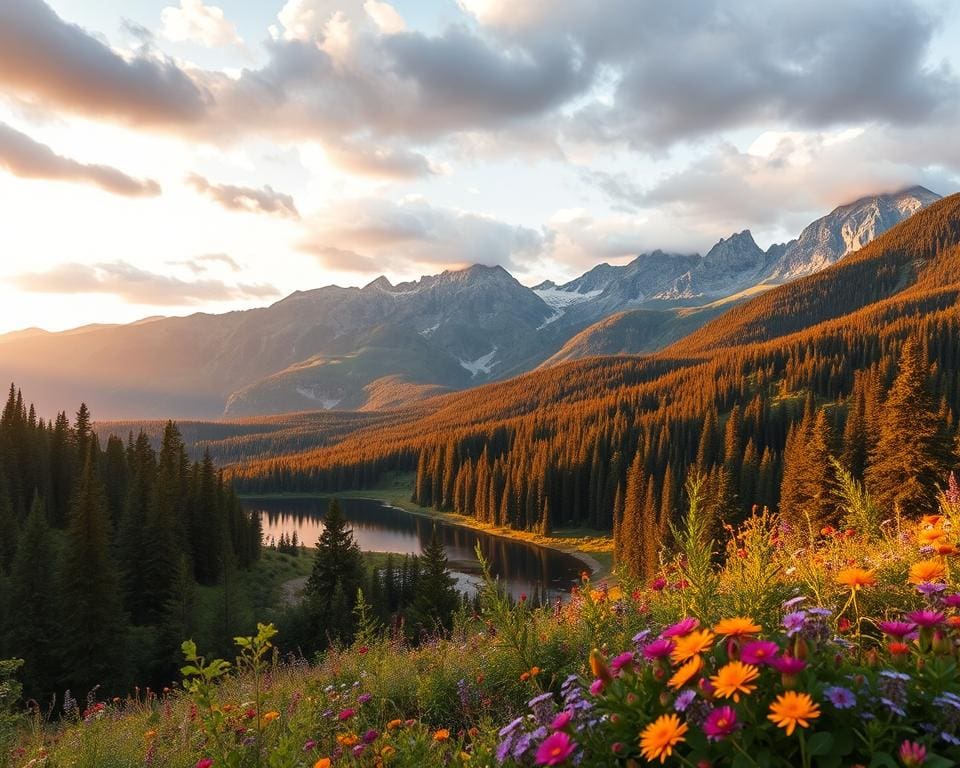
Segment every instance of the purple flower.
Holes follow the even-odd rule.
[[[746,664],[757,665],[770,664],[776,657],[780,649],[776,643],[771,641],[755,640],[744,644],[741,650],[740,660]]]
[[[806,597],[801,595],[790,599],[782,603],[782,607],[785,611],[789,611],[807,599]]]
[[[555,706],[553,700],[553,693],[549,691],[531,699],[528,703],[536,721],[542,725],[549,723],[553,718],[555,714]]]
[[[921,594],[928,596],[942,592],[947,589],[947,585],[940,583],[928,583],[917,584],[916,588]]]
[[[945,616],[942,612],[925,609],[912,612],[905,617],[920,627],[925,628],[935,627],[944,621]]]
[[[518,717],[499,730],[498,734],[501,738],[505,738],[518,730],[522,725],[524,718],[522,717]]]
[[[890,699],[882,696],[879,701],[892,713],[900,717],[906,717],[906,712],[902,707]]]
[[[678,712],[684,712],[696,697],[697,694],[695,690],[691,689],[687,689],[679,693],[674,703],[674,709]]]
[[[362,737],[362,741],[368,744],[373,742],[377,739],[379,735],[378,731],[374,729],[369,729]]]
[[[358,704],[362,705],[368,703],[372,699],[372,695],[369,693],[364,693],[359,695],[357,700]]]
[[[632,639],[632,642],[638,647],[643,645],[651,633],[651,629],[644,629],[636,634]]]
[[[661,632],[660,638],[671,638],[685,635],[690,633],[699,626],[699,621],[693,617],[687,617],[668,627]]]
[[[729,736],[737,730],[738,726],[736,711],[732,707],[724,706],[712,710],[703,724],[703,730],[709,740],[718,741]]]
[[[675,646],[675,641],[666,638],[662,638],[649,643],[643,650],[643,654],[646,659],[651,660],[660,659],[669,656]]]
[[[879,628],[884,634],[901,640],[916,629],[916,624],[900,621],[882,621],[877,624]]]
[[[824,691],[825,696],[836,709],[849,709],[855,707],[857,702],[856,697],[853,692],[848,689],[837,686],[829,686]]]
[[[304,744],[303,749],[306,752],[312,751],[316,746],[316,741],[312,739],[308,739]]]
[[[572,756],[576,748],[576,744],[566,732],[558,731],[550,735],[541,743],[536,752],[534,760],[537,765],[554,766],[564,763]]]
[[[353,747],[352,752],[353,756],[359,758],[363,753],[365,749],[366,745],[364,744],[359,744]]]
[[[782,623],[787,631],[788,636],[793,636],[803,630],[807,615],[806,611],[795,611],[784,616]]]

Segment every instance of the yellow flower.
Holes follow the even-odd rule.
[[[773,722],[779,727],[785,729],[787,737],[792,735],[797,725],[808,729],[811,721],[817,719],[820,714],[819,706],[813,702],[809,694],[792,691],[788,691],[779,695],[776,701],[771,704],[768,719]]]
[[[836,577],[838,583],[848,587],[852,590],[858,590],[862,587],[876,585],[877,579],[873,571],[857,567],[852,567],[841,570]]]
[[[395,719],[388,722],[386,726],[388,730],[394,730],[398,728],[402,725],[402,719]]]
[[[157,731],[152,729],[145,732],[144,737],[145,739],[150,740],[154,739],[157,735]]]
[[[314,764],[313,768],[331,768],[332,763],[330,757],[322,757],[317,760]]]
[[[702,658],[699,655],[694,657],[680,667],[668,681],[669,688],[679,689],[689,682],[699,673],[703,666]]]
[[[385,758],[389,758],[397,752],[396,748],[391,745],[384,745],[380,750],[380,755]]]
[[[750,618],[744,617],[735,617],[721,620],[714,629],[717,634],[729,637],[734,637],[754,635],[761,631],[761,627]]]
[[[663,764],[672,753],[675,746],[684,741],[684,735],[688,730],[687,724],[681,722],[677,715],[662,715],[643,730],[640,736],[641,753],[648,761],[652,762],[658,758]]]
[[[340,746],[349,747],[356,745],[360,739],[355,734],[351,733],[344,733],[336,735],[336,741]]]
[[[270,723],[280,717],[280,712],[273,710],[266,713],[262,716],[262,723],[265,725]]]
[[[682,637],[677,638],[675,647],[671,653],[671,659],[673,663],[682,663],[707,650],[711,647],[715,636],[710,630],[702,629],[691,633]]]
[[[910,567],[908,583],[917,584],[939,582],[945,577],[946,572],[945,568],[941,562],[935,559],[930,559],[917,562]]]
[[[433,740],[437,742],[441,742],[449,740],[450,733],[449,729],[438,729],[433,735]]]
[[[740,693],[748,695],[754,691],[757,686],[748,684],[760,676],[756,666],[745,664],[739,661],[733,661],[721,668],[716,675],[710,679],[717,695],[724,698],[732,697],[735,702],[739,702]]]

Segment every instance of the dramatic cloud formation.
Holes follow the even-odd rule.
[[[259,189],[239,186],[212,183],[202,176],[191,174],[186,181],[195,189],[229,210],[269,214],[296,219],[299,215],[292,196],[275,191],[268,184]]]
[[[164,8],[161,13],[162,26],[161,35],[174,42],[194,42],[210,47],[237,45],[243,43],[233,24],[226,18],[222,9],[216,6],[205,6],[201,0],[180,0],[179,7],[172,6]]]
[[[22,290],[39,293],[53,293],[70,294],[81,293],[112,294],[131,304],[162,306],[188,305],[209,302],[220,302],[253,298],[266,298],[278,295],[278,290],[273,286],[265,284],[229,284],[215,280],[184,281],[174,277],[146,271],[124,261],[92,264],[72,263],[61,264],[45,272],[19,274],[8,279]]]
[[[0,85],[25,99],[41,100],[47,104],[101,119],[110,118],[134,125],[164,125],[192,123],[202,118],[206,107],[206,97],[193,81],[172,62],[143,55],[128,61],[80,28],[64,21],[40,0],[2,0],[0,9]]]
[[[418,197],[397,202],[372,198],[346,201],[329,207],[307,222],[311,234],[301,243],[301,250],[317,256],[326,267],[343,271],[363,272],[448,267],[472,264],[499,265],[512,270],[523,271],[540,256],[544,243],[542,234],[532,229],[510,225],[490,218],[455,209],[434,207]]]
[[[17,176],[28,178],[75,182],[94,185],[114,194],[134,197],[159,195],[161,191],[159,184],[152,180],[138,180],[112,167],[96,164],[85,164],[57,154],[47,146],[34,140],[0,121],[0,166]]]

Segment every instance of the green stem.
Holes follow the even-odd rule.
[[[737,739],[730,739],[730,742],[737,751],[741,754],[749,761],[750,765],[758,766],[758,763],[745,751],[743,747],[739,744]]]
[[[805,736],[804,731],[801,729],[799,732],[800,747],[801,751],[801,756],[802,764],[803,768],[810,768],[810,764],[806,749]]]

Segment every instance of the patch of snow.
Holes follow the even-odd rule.
[[[490,352],[473,361],[465,361],[459,358],[459,365],[471,373],[474,378],[479,373],[490,374],[494,366],[500,363],[492,361],[495,356],[498,348],[495,345]]]
[[[430,335],[437,330],[441,326],[439,321],[437,324],[424,330],[420,331],[420,335],[425,336],[425,337]]]
[[[563,309],[572,305],[587,301],[601,294],[602,290],[589,291],[581,293],[574,291],[564,290],[557,288],[542,289],[534,290],[534,293],[538,296],[549,306],[555,310]]]
[[[541,330],[550,324],[561,318],[565,313],[565,309],[557,309],[555,313],[546,319],[542,324],[538,326],[536,330]]]
[[[313,388],[297,387],[296,390],[300,395],[314,401],[318,402],[322,409],[326,410],[330,410],[337,406],[341,400],[340,398],[334,399],[318,397],[317,391]]]

